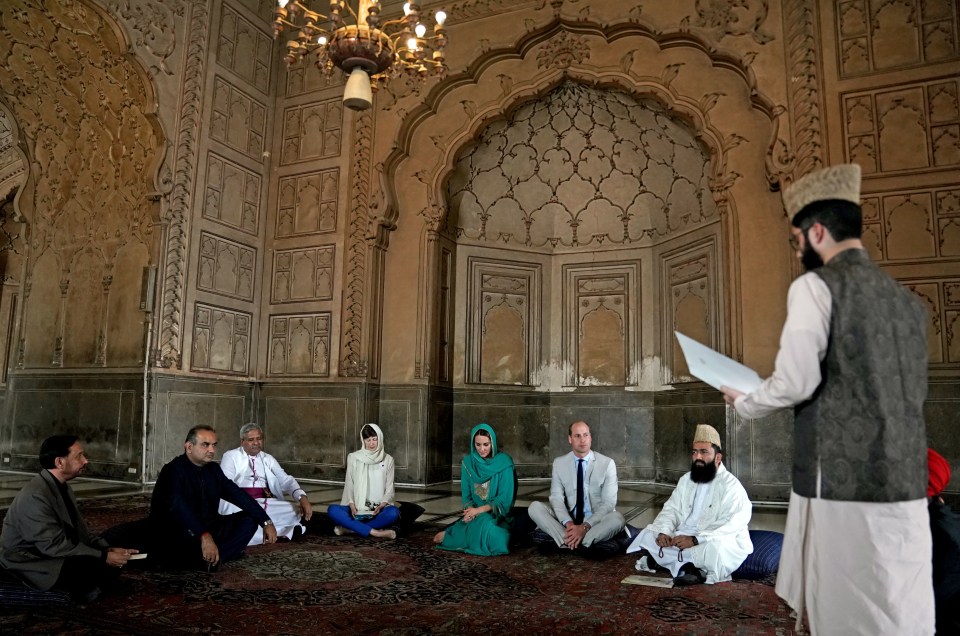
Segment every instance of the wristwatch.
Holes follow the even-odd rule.
[[[267,519],[269,520],[265,521],[262,525],[262,529],[263,527],[265,530],[266,527],[274,525],[272,520]]]

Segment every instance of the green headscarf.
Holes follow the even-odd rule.
[[[498,452],[496,435],[492,428],[486,423],[481,423],[472,429],[470,437],[471,453],[463,458],[463,467],[469,474],[474,483],[481,484],[491,480],[490,493],[498,493],[500,479],[514,480],[514,464],[509,454]],[[489,435],[491,442],[491,456],[484,460],[478,453],[474,445],[474,439],[479,431],[484,431]]]

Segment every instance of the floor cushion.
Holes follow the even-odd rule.
[[[784,535],[778,532],[762,530],[750,530],[749,533],[754,549],[741,565],[731,576],[735,579],[759,580],[777,572],[778,570]]]

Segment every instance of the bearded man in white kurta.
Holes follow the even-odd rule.
[[[744,418],[762,417],[784,407],[795,406],[792,488],[776,590],[797,614],[798,628],[806,616],[812,634],[923,636],[934,632],[934,605],[932,585],[932,541],[926,511],[926,438],[923,408],[927,390],[927,310],[918,299],[870,261],[861,241],[860,167],[850,164],[819,170],[795,182],[783,195],[797,257],[808,271],[793,282],[788,293],[788,311],[773,374],[749,395],[723,386],[724,399]]]
[[[307,530],[302,522],[311,520],[312,509],[305,492],[294,478],[284,471],[274,457],[263,451],[263,432],[258,424],[246,424],[240,429],[241,447],[223,453],[220,467],[228,479],[233,481],[257,501],[273,521],[278,537],[293,538],[295,532],[302,534]],[[221,499],[219,509],[220,515],[229,515],[239,510],[232,504]],[[262,544],[262,529],[258,529],[248,545]],[[283,499],[287,495],[292,496],[296,503]]]
[[[719,433],[710,425],[699,425],[696,430],[691,471],[681,477],[674,491],[655,520],[638,535],[628,548],[627,552],[642,551],[636,567],[643,571],[654,572],[655,564],[670,570],[677,586],[703,583],[712,584],[730,580],[732,574],[754,549],[747,530],[752,513],[752,505],[742,483],[723,466]]]

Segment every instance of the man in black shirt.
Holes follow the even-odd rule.
[[[154,546],[151,550],[157,562],[168,567],[212,567],[240,556],[259,525],[264,529],[264,543],[276,543],[276,531],[268,515],[249,495],[224,475],[219,465],[214,460],[217,443],[216,431],[203,425],[190,428],[184,444],[185,452],[163,467],[156,483],[151,501],[150,524],[155,533]],[[221,499],[236,505],[241,510],[231,515],[220,516],[218,508]]]

